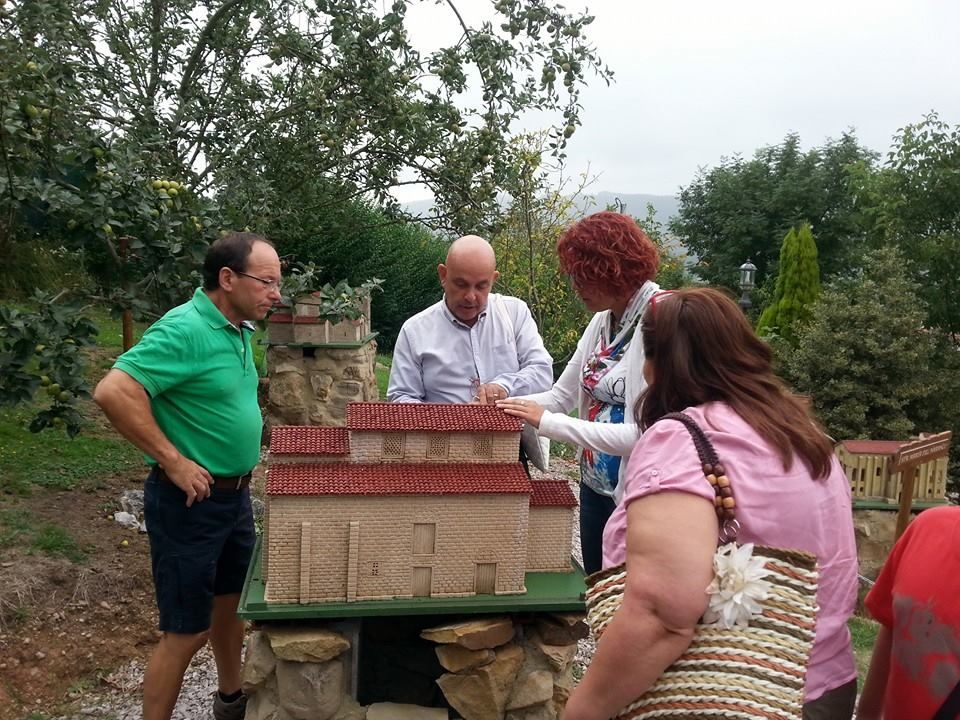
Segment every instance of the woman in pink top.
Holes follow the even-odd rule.
[[[654,296],[643,319],[644,374],[648,383],[636,421],[643,430],[627,468],[623,499],[604,529],[604,567],[627,562],[627,583],[622,606],[608,625],[586,674],[569,699],[563,720],[606,720],[646,691],[663,671],[688,648],[697,622],[706,609],[718,534],[714,497],[687,429],[675,420],[656,421],[671,412],[684,411],[699,424],[713,444],[732,482],[741,529],[737,541],[801,549],[817,555],[820,573],[816,635],[806,678],[804,719],[849,720],[856,697],[856,673],[847,622],[856,601],[857,564],[848,481],[832,452],[832,445],[803,404],[793,397],[772,371],[770,348],[756,335],[736,304],[723,293],[708,289],[688,289]]]

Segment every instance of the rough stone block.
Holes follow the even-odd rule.
[[[529,634],[531,644],[544,656],[552,670],[558,673],[562,673],[568,669],[576,656],[577,648],[577,643],[562,645],[553,645],[545,643],[536,631]]]
[[[247,640],[242,675],[242,688],[249,696],[264,686],[268,678],[273,674],[276,664],[276,658],[270,646],[269,640],[263,631],[252,632]]]
[[[427,640],[441,644],[456,644],[471,650],[495,648],[511,640],[514,635],[514,627],[510,618],[501,617],[497,618],[483,619],[445,625],[427,629],[421,632],[421,637]]]
[[[445,644],[435,648],[439,662],[447,671],[455,673],[490,663],[494,660],[495,654],[491,649],[471,650],[455,644]]]
[[[269,384],[268,399],[271,404],[279,408],[300,408],[304,407],[306,395],[308,388],[302,373],[291,372],[274,373]]]
[[[507,700],[519,669],[523,663],[524,652],[521,647],[512,644],[504,647],[496,653],[496,659],[488,665],[476,668],[465,674],[444,674],[437,681],[447,700],[462,716],[466,720],[502,720]]]
[[[507,712],[505,716],[505,720],[557,720],[558,714],[552,703]]]
[[[309,379],[312,391],[317,400],[324,401],[328,398],[330,389],[333,384],[334,379],[331,375],[323,373],[311,373]]]
[[[350,642],[340,634],[319,628],[290,629],[278,627],[267,630],[271,648],[278,659],[297,662],[324,662],[338,656],[350,647]]]
[[[331,720],[365,720],[367,711],[367,708],[361,706],[349,696],[345,696],[342,701],[341,705],[337,712]]]
[[[448,720],[449,714],[447,710],[442,708],[432,708],[416,705],[385,702],[372,704],[367,709],[366,720]]]
[[[276,703],[276,699],[271,693],[263,692],[257,692],[248,698],[244,719],[247,720],[285,720],[286,716]]]
[[[544,643],[551,645],[565,645],[574,643],[588,636],[590,630],[584,621],[584,615],[580,613],[554,613],[537,620],[537,629]]]
[[[276,668],[277,686],[277,695],[281,708],[295,720],[330,720],[338,710],[342,700],[344,687],[342,663],[337,660],[321,663],[312,663],[292,662],[279,660]]]
[[[547,671],[536,671],[517,678],[506,705],[507,710],[515,710],[542,704],[551,700],[553,696],[554,686],[553,674]]]
[[[333,392],[336,396],[347,399],[349,401],[356,401],[362,399],[363,391],[363,384],[354,380],[341,380],[333,384]]]

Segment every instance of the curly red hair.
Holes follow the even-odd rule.
[[[612,290],[619,294],[631,293],[656,276],[659,265],[659,252],[656,245],[630,216],[610,211],[601,211],[588,216],[570,226],[559,239],[557,249],[561,269],[578,285],[586,287],[600,287]]]

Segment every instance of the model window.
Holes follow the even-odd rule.
[[[394,433],[383,435],[382,446],[382,457],[387,458],[403,458],[404,437],[402,434]]]
[[[448,456],[448,450],[449,444],[447,435],[430,435],[427,450],[427,457],[434,458],[444,458]]]
[[[413,542],[413,554],[418,555],[431,555],[435,553],[435,547],[436,525],[433,523],[419,523],[414,525]]]
[[[474,437],[474,451],[473,453],[475,457],[492,457],[493,444],[491,435],[479,435]]]

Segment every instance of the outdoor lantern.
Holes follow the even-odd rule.
[[[739,267],[740,279],[739,286],[742,292],[739,304],[746,314],[752,306],[750,294],[755,287],[755,279],[756,267],[749,259]]]
[[[739,267],[740,279],[739,286],[742,291],[747,292],[755,288],[755,281],[756,267],[749,259]]]

